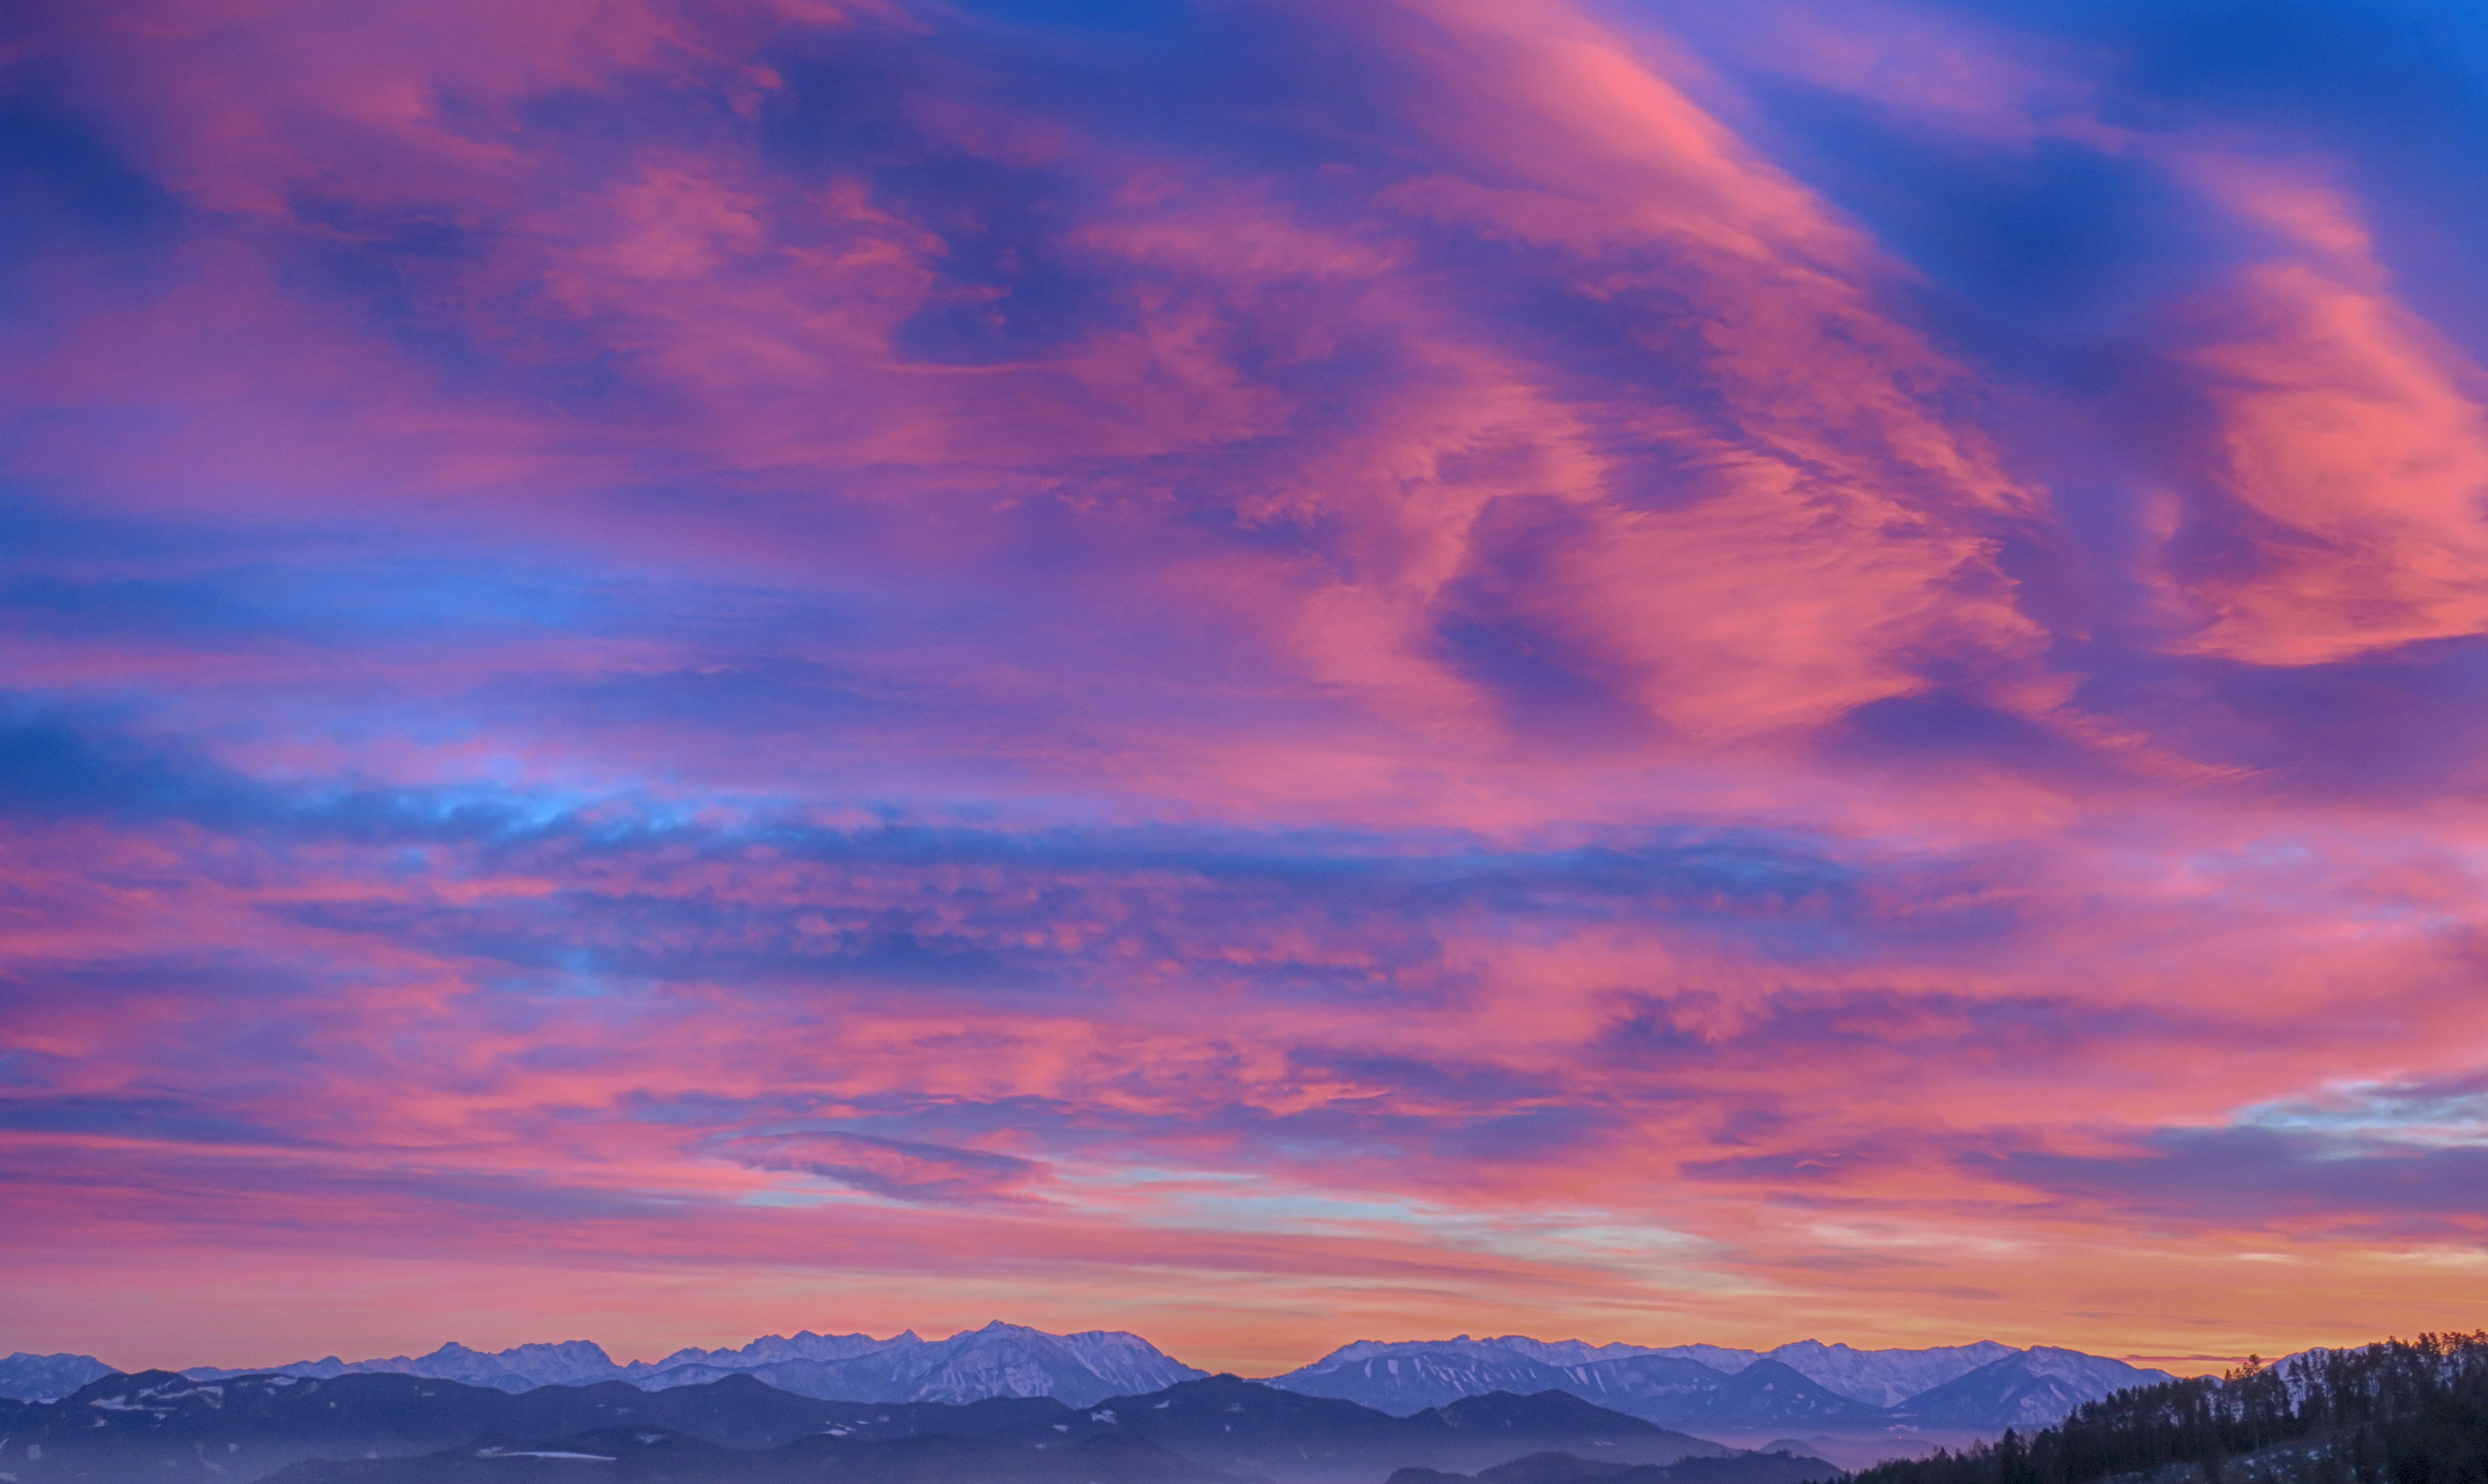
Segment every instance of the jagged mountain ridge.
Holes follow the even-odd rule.
[[[0,1360],[0,1399],[26,1402],[50,1401],[69,1394],[91,1382],[116,1373],[113,1368],[94,1357],[64,1353],[45,1355],[16,1352]]]
[[[1640,1347],[1618,1343],[1595,1347],[1579,1341],[1546,1342],[1516,1335],[1478,1339],[1463,1334],[1447,1341],[1357,1342],[1340,1348],[1304,1368],[1272,1379],[1273,1384],[1296,1389],[1299,1379],[1316,1385],[1326,1374],[1352,1368],[1371,1372],[1359,1362],[1415,1356],[1448,1375],[1465,1368],[1447,1365],[1441,1358],[1457,1355],[1473,1362],[1464,1369],[1483,1372],[1520,1358],[1566,1371],[1625,1358],[1652,1357],[1697,1362],[1711,1371],[1732,1376],[1761,1359],[1771,1359],[1794,1369],[1826,1390],[1876,1407],[1890,1407],[1993,1361],[2022,1352],[1994,1341],[1919,1350],[1864,1350],[1807,1338],[1764,1352],[1710,1346]]]
[[[1932,1349],[1868,1351],[1809,1339],[1776,1347],[1767,1358],[1787,1365],[1831,1392],[1878,1407],[1893,1407],[1984,1366],[2019,1354],[2016,1348],[1992,1341]]]
[[[1495,1336],[1481,1340],[1462,1334],[1450,1341],[1419,1342],[1432,1349],[1459,1350],[1476,1355],[1516,1354],[1552,1366],[1568,1366],[1657,1352],[1620,1341],[1597,1346],[1582,1340],[1543,1341],[1521,1335]],[[1317,1365],[1392,1353],[1408,1348],[1405,1342],[1356,1341],[1338,1349],[1314,1363]]]
[[[887,1348],[925,1344],[911,1329],[884,1341],[863,1333],[822,1335],[806,1330],[790,1336],[766,1335],[738,1348],[702,1349],[694,1347],[681,1349],[654,1363],[635,1361],[625,1369],[639,1367],[656,1373],[687,1365],[709,1365],[728,1369],[748,1369],[761,1365],[791,1360],[836,1361]]]
[[[520,1392],[542,1386],[572,1386],[615,1381],[650,1389],[703,1384],[745,1372],[799,1395],[858,1401],[963,1403],[992,1396],[1053,1396],[1078,1407],[1113,1395],[1151,1390],[1207,1373],[1173,1360],[1138,1335],[1116,1330],[1057,1334],[997,1321],[939,1341],[925,1341],[910,1330],[884,1341],[863,1334],[767,1336],[735,1350],[681,1350],[658,1362],[616,1363],[601,1346],[582,1340],[520,1346],[488,1355],[453,1341],[425,1356],[344,1362],[335,1357],[263,1368],[195,1367],[182,1373],[194,1381],[216,1381],[255,1373],[325,1380],[348,1374],[395,1373]]]
[[[1753,1362],[1723,1374],[1700,1361],[1677,1355],[1653,1354],[1567,1368],[1556,1386],[1604,1406],[1637,1415],[1699,1407],[1698,1398],[1734,1384]],[[1820,1411],[1820,1407],[1799,1410]]]
[[[1269,1379],[1270,1386],[1303,1394],[1347,1400],[1397,1414],[1409,1414],[1463,1397],[1500,1390],[1528,1395],[1549,1390],[1572,1390],[1566,1383],[1568,1369],[1519,1353],[1472,1342],[1462,1346],[1407,1350],[1395,1346],[1349,1346],[1311,1367]]]
[[[577,1386],[608,1381],[627,1381],[653,1370],[643,1362],[620,1366],[594,1341],[574,1341],[524,1344],[495,1353],[479,1352],[454,1340],[426,1355],[346,1361],[336,1357],[264,1367],[190,1367],[181,1373],[192,1381],[213,1382],[243,1376],[277,1374],[311,1380],[326,1380],[354,1374],[396,1374],[518,1392],[545,1386]]]
[[[1655,1347],[1461,1335],[1443,1341],[1355,1342],[1269,1383],[1282,1390],[1345,1400],[1402,1416],[1498,1389],[1521,1395],[1556,1390],[1667,1427],[1744,1436],[1873,1431],[1893,1427],[1989,1430],[2050,1422],[2086,1399],[2161,1379],[2161,1374],[2050,1346],[2025,1351],[1992,1342],[1919,1350],[1863,1350],[1808,1339],[1762,1352],[1705,1346]],[[994,1396],[1052,1396],[1076,1407],[1203,1376],[1127,1331],[1091,1331],[1063,1335],[998,1322],[931,1342],[908,1330],[885,1340],[862,1333],[770,1335],[736,1348],[680,1350],[660,1360],[619,1363],[588,1340],[524,1345],[490,1355],[453,1342],[428,1355],[349,1362],[332,1358],[272,1368],[274,1373],[320,1379],[361,1373],[395,1373],[521,1392],[544,1386],[615,1382],[660,1390],[747,1374],[781,1390],[814,1398],[893,1403],[964,1402]],[[201,1366],[184,1374],[206,1382],[259,1372]]]
[[[962,1403],[991,1396],[1052,1396],[1073,1406],[1087,1406],[1113,1395],[1151,1390],[1206,1374],[1172,1359],[1136,1335],[1109,1330],[1060,1336],[998,1323],[938,1342],[923,1342],[909,1332],[877,1348],[838,1358],[791,1358],[725,1368],[710,1363],[671,1364],[635,1382],[654,1389],[714,1381],[727,1374],[747,1373],[782,1389],[808,1396],[862,1400]]]
[[[2025,1351],[1993,1342],[1922,1350],[1865,1351],[1807,1339],[1766,1352],[1722,1351],[1708,1347],[1578,1349],[1514,1336],[1477,1340],[1463,1334],[1448,1341],[1356,1342],[1269,1383],[1279,1387],[1359,1402],[1384,1411],[1410,1412],[1493,1387],[1525,1393],[1552,1387],[1669,1427],[1744,1434],[1784,1431],[1860,1433],[1893,1428],[1999,1429],[2052,1421],[2086,1400],[2166,1377],[2108,1358],[2048,1347]],[[1560,1363],[1585,1352],[1599,1358]]]
[[[1726,1430],[1806,1428],[1835,1432],[1873,1429],[1888,1422],[1888,1413],[1824,1388],[1807,1376],[1781,1362],[1765,1357],[1731,1376],[1714,1387],[1678,1392],[1643,1409],[1688,1419],[1684,1422]]]

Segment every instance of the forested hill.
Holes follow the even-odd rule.
[[[2393,1340],[2354,1350],[2313,1351],[2269,1368],[2253,1361],[2219,1378],[2197,1378],[2127,1390],[2085,1404],[2061,1423],[2024,1437],[2007,1431],[1994,1444],[1881,1465],[1857,1475],[1857,1484],[2081,1484],[2123,1476],[2200,1479],[2203,1484],[2488,1484],[2488,1331]]]

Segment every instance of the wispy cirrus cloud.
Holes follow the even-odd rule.
[[[1002,1198],[1016,1194],[1038,1174],[1038,1165],[1011,1155],[834,1130],[815,1130],[743,1134],[713,1146],[719,1154],[756,1169],[796,1172],[817,1176],[867,1192],[912,1201],[953,1201]]]

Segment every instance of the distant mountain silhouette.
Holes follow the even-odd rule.
[[[1268,1385],[1304,1394],[1347,1400],[1393,1414],[1407,1414],[1496,1389],[1525,1396],[1551,1389],[1572,1390],[1568,1382],[1572,1373],[1602,1368],[1584,1363],[1572,1369],[1508,1349],[1472,1343],[1458,1348],[1403,1349],[1358,1346],[1366,1354],[1328,1357],[1314,1365],[1271,1379]],[[1717,1373],[1702,1369],[1711,1385],[1721,1379]]]
[[[368,1462],[452,1450],[487,1437],[551,1439],[628,1424],[744,1452],[773,1450],[813,1435],[886,1440],[937,1435],[1052,1447],[1091,1435],[1129,1433],[1217,1471],[1308,1484],[1357,1473],[1362,1484],[1405,1465],[1467,1472],[1537,1452],[1568,1452],[1595,1462],[1672,1467],[1687,1456],[1735,1453],[1721,1442],[1800,1439],[1798,1453],[1858,1462],[2054,1421],[2084,1402],[2162,1376],[2072,1350],[1982,1344],[1917,1351],[1867,1351],[1805,1340],[1766,1353],[1689,1345],[1663,1350],[1512,1336],[1429,1342],[1358,1342],[1269,1383],[1204,1377],[1135,1335],[1114,1330],[1058,1334],[997,1322],[940,1340],[800,1333],[620,1365],[589,1341],[525,1345],[489,1354],[452,1343],[414,1359],[304,1362],[276,1371],[94,1376],[102,1363],[82,1355],[14,1356],[0,1364],[0,1470],[21,1484],[77,1477],[57,1461],[149,1459],[149,1477],[237,1484],[307,1458]],[[1869,1400],[1908,1391],[1896,1406]],[[64,1395],[75,1406],[26,1400]]]
[[[1671,1463],[1687,1455],[1730,1453],[1724,1446],[1592,1406],[1558,1391],[1524,1398],[1496,1392],[1400,1418],[1351,1402],[1300,1395],[1224,1374],[1142,1396],[1110,1399],[1084,1414],[1092,1420],[1108,1420],[1170,1450],[1227,1473],[1260,1476],[1284,1484],[1321,1484],[1334,1479],[1368,1484],[1405,1465],[1469,1470],[1551,1447],[1635,1462]]]
[[[10,1403],[0,1417],[0,1468],[24,1484],[125,1476],[237,1484],[300,1460],[391,1458],[460,1446],[487,1438],[544,1439],[621,1426],[663,1430],[730,1449],[768,1449],[815,1435],[886,1440],[935,1434],[1034,1443],[1115,1431],[1052,1399],[993,1398],[963,1406],[832,1402],[780,1392],[748,1376],[649,1393],[621,1383],[542,1387],[523,1393],[394,1374],[352,1374],[324,1380],[264,1375],[203,1383],[158,1370],[94,1383],[52,1406]]]
[[[972,1470],[959,1484],[1176,1484],[1219,1474],[1290,1484],[1371,1484],[1403,1466],[1473,1471],[1535,1453],[1564,1452],[1619,1465],[1675,1465],[1687,1458],[1727,1458],[1734,1450],[1550,1390],[1530,1398],[1496,1392],[1404,1416],[1223,1376],[1072,1408],[1053,1398],[989,1398],[963,1405],[837,1401],[794,1396],[742,1373],[705,1384],[646,1391],[618,1382],[516,1392],[388,1372],[312,1378],[264,1374],[206,1382],[158,1371],[101,1379],[54,1403],[0,1402],[0,1470],[18,1484],[247,1484],[289,1469],[293,1484],[352,1479],[373,1484],[529,1476],[543,1465],[578,1466],[565,1479],[777,1479],[779,1470],[835,1467],[840,1484],[946,1484],[951,1465]],[[1792,1484],[1761,1465],[1761,1472],[1729,1470],[1715,1484]],[[1063,1456],[1089,1460],[1076,1480],[1056,1478]]]
[[[1514,1389],[1558,1390],[1662,1426],[1694,1430],[1782,1431],[1797,1429],[1873,1430],[1891,1423],[1887,1411],[1830,1391],[1784,1363],[1763,1358],[1729,1375],[1682,1357],[1646,1355],[1568,1367],[1549,1366],[1514,1354],[1494,1358],[1453,1352],[1419,1352],[1401,1355],[1371,1355],[1315,1376],[1298,1373],[1270,1383],[1398,1412],[1409,1400],[1498,1381]]]
[[[1964,1434],[2043,1424],[2113,1390],[2164,1379],[2122,1362],[2047,1347],[2026,1351],[1992,1342],[1915,1350],[1863,1350],[1807,1339],[1764,1352],[1702,1345],[1657,1348],[1507,1335],[1479,1339],[1462,1334],[1444,1341],[1355,1342],[1266,1384],[1298,1394],[1349,1401],[1401,1417],[1497,1390],[1526,1397],[1558,1390],[1670,1429],[1751,1439],[1794,1434],[1858,1439],[1912,1430]],[[623,1383],[653,1392],[750,1376],[780,1391],[825,1400],[903,1404],[970,1402],[988,1397],[1053,1397],[1076,1409],[1204,1376],[1130,1332],[1098,1330],[1060,1334],[998,1322],[934,1341],[907,1331],[884,1340],[862,1333],[769,1335],[735,1348],[682,1349],[659,1360],[617,1363],[599,1346],[583,1340],[523,1345],[489,1354],[451,1342],[424,1356],[345,1362],[333,1357],[269,1369],[301,1379],[332,1380],[354,1374],[398,1374],[525,1393],[542,1386]],[[17,1356],[0,1364],[0,1398],[56,1396],[101,1372],[91,1358]],[[183,1374],[205,1382],[270,1372],[198,1366]]]
[[[19,1351],[0,1360],[0,1401],[49,1401],[69,1394],[88,1383],[115,1373],[113,1368],[93,1357],[70,1354],[37,1355]]]
[[[2012,1354],[1911,1398],[1893,1411],[1920,1426],[1975,1429],[2013,1427],[2023,1429],[2060,1421],[2082,1403],[2120,1390],[2168,1381],[2164,1373],[2141,1369],[2117,1360],[2051,1347],[2039,1347]]]
[[[1763,1357],[1789,1366],[1826,1390],[1876,1407],[1893,1407],[1979,1367],[2017,1355],[2015,1348],[1990,1341],[1962,1346],[1910,1350],[1859,1350],[1844,1344],[1827,1344],[1810,1339],[1777,1347]]]
[[[874,1348],[836,1358],[792,1358],[721,1366],[716,1358],[694,1362],[665,1362],[647,1376],[628,1378],[649,1388],[699,1384],[743,1370],[783,1390],[823,1398],[962,1403],[991,1396],[1051,1396],[1081,1407],[1114,1394],[1151,1389],[1206,1374],[1171,1358],[1138,1336],[1114,1330],[1060,1335],[998,1322],[938,1342],[923,1342],[909,1332]]]
[[[352,1374],[398,1373],[521,1392],[546,1386],[623,1382],[651,1389],[710,1383],[737,1373],[749,1373],[782,1390],[830,1400],[962,1403],[992,1396],[1053,1396],[1078,1407],[1113,1394],[1151,1389],[1206,1374],[1171,1358],[1140,1336],[1117,1330],[1057,1334],[998,1321],[938,1341],[923,1341],[911,1330],[882,1341],[863,1334],[768,1336],[737,1349],[683,1350],[656,1362],[615,1363],[600,1346],[584,1340],[524,1345],[488,1354],[452,1341],[424,1356],[345,1361],[333,1357],[255,1370],[202,1366],[183,1372],[193,1380],[212,1381],[270,1372],[322,1380]]]
[[[1650,1355],[1572,1367],[1563,1373],[1562,1388],[1602,1406],[1651,1420],[1675,1419],[1696,1414],[1717,1418],[1721,1411],[1712,1399],[1754,1362],[1727,1374],[1694,1359],[1670,1356]],[[1770,1424],[1761,1418],[1726,1417],[1723,1424],[1768,1431]],[[1766,1389],[1757,1399],[1767,1410],[1773,1399]]]
[[[1526,1393],[1554,1388],[1669,1428],[1747,1436],[1792,1432],[1871,1435],[1910,1428],[1998,1431],[2055,1420],[2085,1401],[2165,1377],[2110,1359],[2044,1347],[2026,1352],[1992,1342],[1923,1350],[1864,1351],[1808,1340],[1762,1353],[1692,1346],[1664,1351],[1548,1343],[1513,1335],[1478,1341],[1464,1336],[1438,1342],[1358,1342],[1269,1382],[1275,1386],[1406,1414],[1492,1388]]]
[[[1771,1429],[1804,1426],[1824,1429],[1873,1428],[1889,1422],[1887,1411],[1831,1392],[1784,1363],[1765,1358],[1725,1379],[1722,1385],[1710,1390],[1682,1392],[1673,1405],[1652,1408],[1683,1423]]]
[[[1807,1339],[1764,1352],[1702,1345],[1657,1348],[1507,1335],[1478,1339],[1463,1335],[1441,1341],[1355,1342],[1267,1383],[1281,1390],[1348,1401],[1402,1417],[1495,1390],[1525,1396],[1558,1390],[1668,1428],[1757,1438],[1791,1433],[1868,1437],[1900,1429],[1985,1432],[2047,1423],[2109,1391],[2164,1378],[2121,1362],[2046,1347],[2024,1352],[1993,1342],[1915,1350],[1863,1350]],[[656,1391],[749,1375],[781,1391],[826,1400],[892,1403],[965,1403],[988,1397],[1051,1397],[1079,1408],[1204,1376],[1131,1332],[1101,1330],[1061,1334],[998,1322],[934,1341],[907,1331],[884,1340],[863,1333],[770,1335],[734,1348],[682,1349],[659,1360],[619,1363],[588,1340],[522,1345],[490,1354],[452,1342],[423,1356],[347,1361],[332,1358],[254,1371],[200,1366],[183,1374],[205,1382],[270,1372],[325,1381],[352,1374],[399,1374],[523,1393],[542,1386],[618,1382]],[[0,1364],[0,1399],[58,1396],[104,1372],[91,1358],[16,1356]]]

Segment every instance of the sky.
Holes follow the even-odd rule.
[[[1134,1329],[1193,1364],[1268,1375],[1351,1340],[1508,1332],[1646,1343],[2061,1344],[2181,1368],[2478,1322],[2488,1300],[2488,20],[2475,6],[2213,0],[30,0],[0,18],[0,1350],[82,1351],[132,1369],[591,1337],[624,1358],[798,1330]]]

